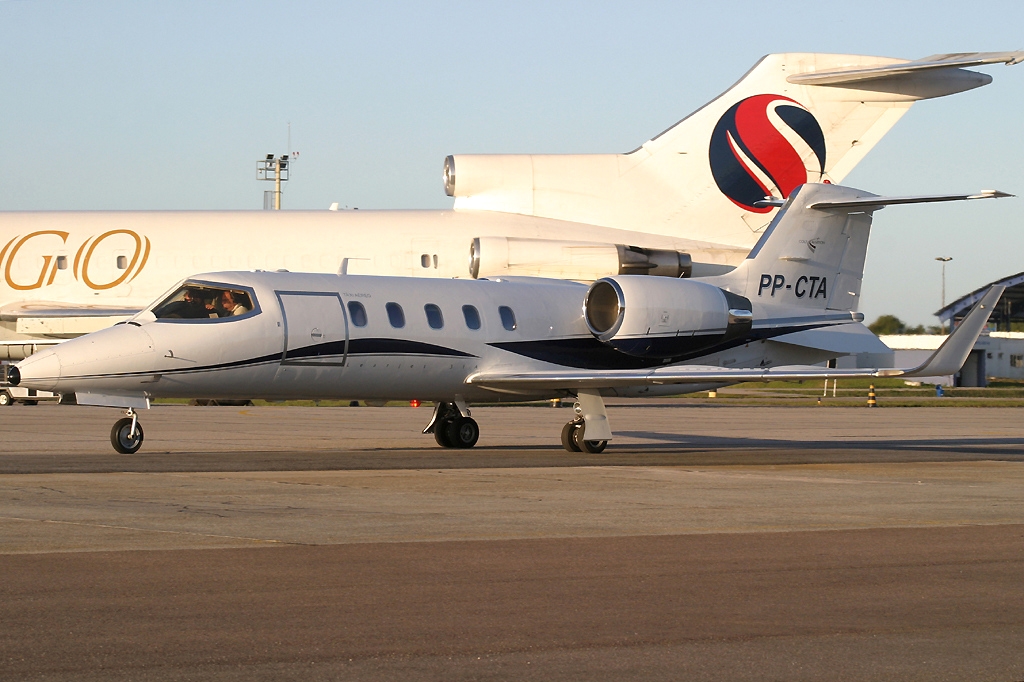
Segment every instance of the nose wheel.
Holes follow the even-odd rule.
[[[129,415],[117,421],[113,426],[111,432],[111,444],[119,454],[134,454],[139,450],[144,439],[144,433],[136,414],[130,410]]]

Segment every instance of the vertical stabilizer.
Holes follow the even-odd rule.
[[[882,205],[848,208],[812,208],[813,204],[846,202],[874,198],[873,194],[847,187],[819,184],[805,184],[794,191],[741,265],[727,275],[703,280],[762,304],[778,304],[825,310],[857,310],[873,212]]]
[[[774,208],[756,206],[754,202],[770,194],[783,199],[803,183],[840,182],[916,101],[965,91],[990,83],[992,77],[962,67],[1020,61],[1024,52],[940,55],[912,61],[872,56],[802,53],[768,54],[726,92],[630,153],[582,155],[456,155],[445,159],[445,188],[459,210],[490,210],[524,214],[747,248],[753,245],[772,218]]]

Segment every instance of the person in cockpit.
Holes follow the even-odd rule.
[[[230,291],[224,291],[221,296],[220,301],[220,307],[222,311],[221,316],[235,316],[245,314],[251,310],[245,306],[242,301],[238,300],[238,295]]]

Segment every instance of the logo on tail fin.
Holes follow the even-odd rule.
[[[816,119],[806,108],[786,96],[765,94],[748,97],[733,105],[721,118],[712,132],[709,153],[710,167],[717,186],[730,200],[745,210],[758,213],[768,213],[773,207],[758,208],[752,204],[773,193],[765,178],[786,198],[796,187],[809,181],[808,170],[799,153],[776,126],[769,114],[773,113],[809,147],[817,161],[819,180],[824,171],[826,154],[824,134]]]

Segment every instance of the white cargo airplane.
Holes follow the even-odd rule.
[[[723,95],[627,154],[559,155],[458,155],[445,159],[445,189],[455,200],[454,210],[398,211],[0,212],[0,359],[19,359],[42,345],[105,327],[139,311],[171,283],[195,272],[238,269],[295,270],[309,272],[469,278],[526,275],[591,281],[610,274],[649,274],[673,277],[722,274],[741,261],[770,220],[774,206],[757,202],[769,194],[783,199],[800,183],[840,181],[917,100],[948,95],[988,84],[992,77],[963,67],[1021,61],[1024,52],[942,54],[913,61],[869,56],[795,53],[768,55]]]
[[[841,186],[807,183],[792,193],[746,260],[731,273],[704,281],[622,275],[603,278],[590,285],[547,279],[448,280],[266,272],[228,272],[194,276],[128,321],[41,351],[11,368],[11,383],[40,390],[75,393],[80,404],[128,408],[128,416],[115,423],[110,440],[119,453],[133,453],[144,437],[135,412],[159,397],[426,399],[438,403],[428,429],[443,447],[472,447],[480,434],[466,403],[577,396],[577,417],[562,429],[563,447],[598,453],[612,436],[601,396],[679,394],[741,381],[879,376],[929,376],[956,373],[974,344],[1003,288],[994,286],[933,356],[920,367],[909,369],[834,369],[806,366],[830,358],[826,352],[774,340],[790,333],[859,321],[861,316],[850,308],[858,299],[873,211],[887,204],[949,198],[884,198]]]

